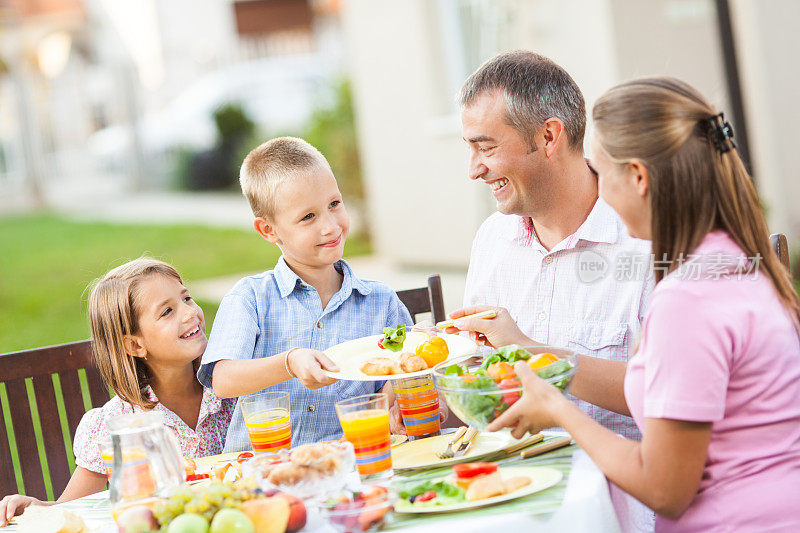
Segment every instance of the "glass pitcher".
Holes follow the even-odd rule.
[[[181,452],[174,437],[165,426],[157,413],[149,412],[124,415],[109,420],[107,424],[112,437],[113,455],[113,469],[110,481],[110,504],[115,518],[124,509],[133,505],[144,505],[152,508],[160,499],[168,497],[170,492],[185,481],[185,468]]]

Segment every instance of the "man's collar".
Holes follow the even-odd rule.
[[[285,298],[289,295],[297,288],[298,284],[302,286],[306,284],[287,264],[283,256],[281,256],[273,269],[274,276],[278,287],[281,298]],[[334,264],[334,268],[343,275],[342,289],[345,289],[346,298],[353,289],[364,295],[370,294],[371,290],[362,280],[355,276],[350,266],[345,260],[341,259]]]
[[[565,239],[563,248],[572,248],[581,240],[589,242],[615,244],[619,237],[619,221],[615,212],[605,201],[598,197],[590,213],[575,233]],[[531,217],[519,217],[519,222],[517,238],[521,246],[529,246],[538,241]]]
[[[580,239],[588,242],[613,244],[617,242],[619,237],[619,222],[617,213],[599,196],[596,202],[585,221],[583,222],[574,235],[574,241],[575,245]]]

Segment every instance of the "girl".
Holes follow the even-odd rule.
[[[597,101],[593,111],[595,130],[593,152],[601,196],[618,211],[632,236],[652,240],[657,285],[650,299],[636,356],[614,383],[586,384],[592,377],[584,375],[581,390],[607,391],[606,405],[620,405],[621,394],[643,435],[641,443],[623,439],[591,420],[556,389],[535,376],[524,363],[516,367],[526,389],[521,400],[489,426],[490,431],[509,426],[515,436],[557,425],[567,430],[610,480],[657,512],[656,531],[800,531],[800,306],[788,273],[768,244],[768,229],[755,191],[732,141],[732,131],[721,115],[693,87],[672,78],[635,79],[612,88]],[[513,338],[521,344],[529,341],[502,312],[488,333],[490,343]]]
[[[58,502],[67,501],[103,490],[107,482],[106,471],[101,457],[100,444],[111,440],[105,421],[122,414],[151,410],[162,414],[165,425],[173,430],[185,458],[221,454],[236,398],[221,400],[198,382],[195,372],[207,344],[203,312],[190,296],[177,271],[168,264],[149,258],[140,258],[115,268],[95,283],[89,299],[89,316],[94,358],[106,382],[117,395],[100,408],[92,409],[84,415],[76,431],[74,442],[76,469]],[[30,504],[50,505],[57,502],[43,502],[31,497],[15,495],[5,497],[0,504],[0,527]]]

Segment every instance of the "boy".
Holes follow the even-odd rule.
[[[323,369],[335,371],[339,368],[320,351],[338,343],[378,333],[386,326],[413,323],[407,310],[393,291],[383,283],[358,279],[342,257],[349,228],[349,218],[328,162],[318,150],[300,138],[281,137],[271,140],[254,149],[244,160],[240,173],[240,183],[253,211],[255,229],[264,239],[279,246],[283,254],[273,270],[242,279],[224,298],[215,318],[209,343],[198,371],[198,380],[221,397],[240,397],[266,389],[290,392],[292,446],[339,438],[343,435],[333,404],[345,398],[381,391],[384,382],[337,381],[324,375]],[[251,448],[241,411],[237,406],[227,434],[225,452],[239,451]]]

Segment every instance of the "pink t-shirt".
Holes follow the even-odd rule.
[[[175,413],[160,403],[151,410],[161,415],[165,426],[170,429],[177,440],[183,456],[188,458],[203,457],[222,453],[226,435],[236,403],[236,398],[221,399],[215,395],[211,389],[205,388],[202,398],[197,427],[192,429]],[[133,405],[115,396],[99,408],[93,409],[84,414],[78,426],[73,442],[73,447],[76,465],[97,473],[106,473],[99,445],[104,442],[111,442],[111,436],[106,424],[108,420],[120,415],[145,411],[141,408]],[[153,401],[158,400],[148,385],[142,392]]]
[[[712,430],[707,459],[698,493],[684,514],[677,521],[657,517],[656,531],[748,531],[800,531],[800,340],[791,319],[765,273],[740,268],[748,258],[726,232],[711,232],[681,267],[658,284],[648,305],[639,352],[629,362],[625,383],[625,395],[633,417],[643,433],[646,417],[711,423]]]

